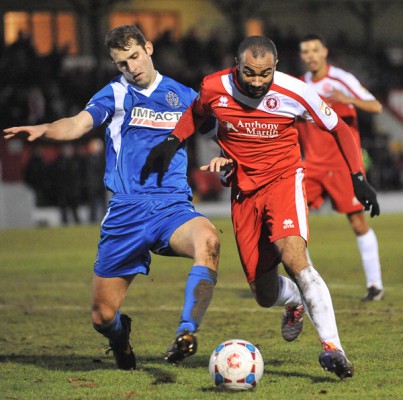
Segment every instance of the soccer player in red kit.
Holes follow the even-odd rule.
[[[306,252],[308,237],[308,211],[304,186],[304,164],[301,159],[297,130],[294,126],[295,119],[300,116],[312,119],[324,129],[331,131],[338,141],[350,167],[357,197],[374,215],[380,214],[375,192],[363,176],[357,146],[348,128],[316,93],[313,89],[300,80],[276,71],[277,51],[273,41],[263,36],[253,36],[245,39],[239,46],[235,67],[206,77],[202,83],[199,95],[185,112],[170,136],[152,149],[143,168],[144,176],[165,171],[181,142],[193,134],[196,128],[213,114],[218,122],[217,140],[227,158],[233,159],[234,167],[232,186],[232,221],[241,262],[247,279],[259,305],[265,307],[303,304],[320,337],[324,350],[318,358],[324,369],[333,372],[342,379],[353,376],[354,370],[343,350],[339,337],[330,293],[319,273],[308,263]],[[279,279],[278,265],[282,262],[290,278]]]
[[[357,238],[357,242],[366,278],[367,294],[362,298],[363,302],[381,300],[384,295],[377,239],[374,231],[369,226],[364,213],[362,204],[356,199],[351,181],[349,169],[333,138],[329,135],[318,134],[319,127],[302,120],[297,124],[307,170],[307,175],[305,184],[309,208],[316,209],[322,205],[325,195],[330,198],[333,208],[340,213],[345,213]],[[382,106],[371,93],[365,89],[354,75],[327,63],[328,50],[321,35],[311,34],[304,37],[300,42],[300,57],[308,71],[302,76],[302,80],[314,89],[350,128],[359,147],[360,143],[356,108],[372,113],[378,113],[382,112]]]

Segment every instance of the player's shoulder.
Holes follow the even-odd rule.
[[[204,86],[209,85],[215,85],[215,82],[217,82],[217,80],[221,80],[222,76],[228,75],[231,74],[232,70],[231,68],[226,68],[228,69],[221,70],[214,73],[208,75],[203,78],[203,84]]]
[[[354,75],[354,74],[346,70],[336,66],[332,65],[330,65],[327,73],[328,77],[339,80],[344,81],[342,80],[357,79]]]
[[[192,88],[187,86],[168,76],[162,75],[161,83],[160,81],[159,86],[159,95],[163,95],[168,103],[176,106],[182,102],[186,107],[189,106],[197,94]]]
[[[110,103],[110,102],[114,103],[117,96],[124,96],[127,92],[127,88],[128,84],[125,84],[124,80],[123,75],[118,75],[109,82],[94,94],[91,99],[89,103],[95,103],[95,102],[99,103],[106,102]]]
[[[128,91],[129,82],[127,81],[123,75],[124,74],[120,74],[112,79],[103,89],[107,91],[111,90],[116,93],[117,92],[124,93]]]
[[[178,88],[182,90],[188,90],[191,88],[181,83],[175,79],[165,75],[161,75],[162,77],[160,84],[161,86],[174,87]]]
[[[298,77],[298,79],[302,81],[307,83],[311,81],[312,79],[312,73],[308,71]]]
[[[194,93],[194,90],[190,87],[183,84],[172,78],[162,74],[162,78],[159,87],[164,90],[172,90],[179,93],[184,93],[189,94]]]
[[[303,93],[309,90],[309,85],[304,81],[296,77],[279,71],[275,71],[273,83],[277,86],[293,92],[299,93]]]

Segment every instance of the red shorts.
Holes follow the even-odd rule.
[[[347,167],[330,169],[330,168],[325,169],[309,165],[309,168],[307,165],[306,183],[305,184],[309,208],[318,209],[322,204],[326,195],[327,194],[331,201],[334,209],[339,212],[347,214],[363,210],[364,208],[355,196],[352,183],[351,175]]]
[[[304,169],[298,168],[297,170],[283,176],[278,180],[259,190],[248,195],[240,194],[236,187],[232,187],[232,219],[235,236],[242,265],[248,283],[254,282],[257,276],[279,263],[280,259],[273,243],[280,238],[291,236],[302,236],[307,242],[309,237],[308,218],[308,210],[304,185]]]

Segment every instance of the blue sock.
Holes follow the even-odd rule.
[[[104,336],[109,339],[110,342],[118,342],[122,335],[123,331],[121,321],[121,314],[119,310],[116,315],[114,320],[109,324],[101,326],[99,325],[93,324],[94,329],[98,332],[102,334]]]
[[[210,303],[213,294],[213,290],[217,280],[217,272],[205,266],[193,266],[189,273],[185,289],[185,296],[184,305],[179,326],[178,325],[177,333],[185,329],[193,332],[197,330]]]

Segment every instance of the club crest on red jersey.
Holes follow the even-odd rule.
[[[280,101],[278,97],[274,95],[268,95],[264,100],[263,105],[266,110],[271,112],[274,111],[278,110],[278,109],[280,106]]]

